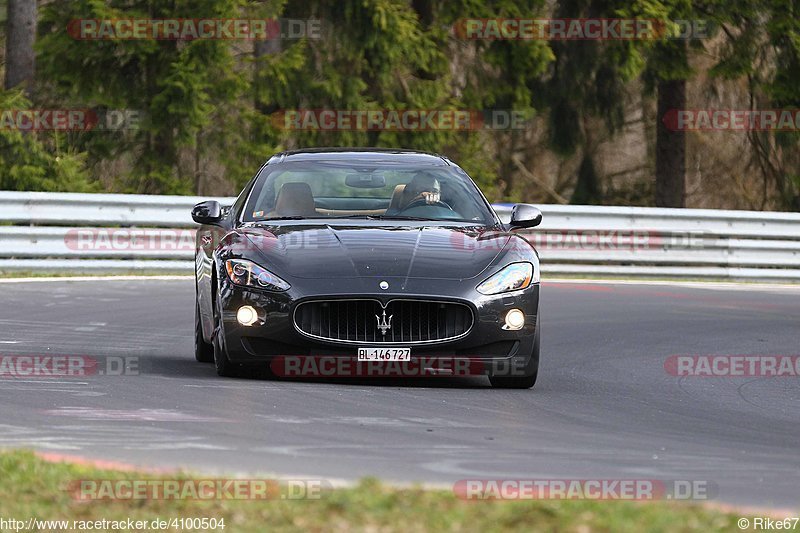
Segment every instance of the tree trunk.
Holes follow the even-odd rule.
[[[33,47],[35,39],[37,12],[36,0],[8,0],[7,8],[5,89],[9,89],[24,83],[26,87],[26,92],[30,92],[35,70],[35,56]]]
[[[570,204],[581,205],[599,205],[602,201],[602,196],[599,186],[599,179],[596,173],[592,156],[587,152],[584,156],[580,165],[578,175],[576,186],[570,200]]]
[[[667,128],[663,120],[670,110],[681,110],[686,108],[686,80],[674,80],[666,81],[662,80],[658,83],[657,94],[658,99],[656,149],[656,167],[655,204],[659,207],[686,207],[686,170],[685,166],[686,140],[684,131],[673,131]]]
[[[427,28],[434,22],[433,4],[432,0],[412,0],[412,8],[417,14],[422,25]]]

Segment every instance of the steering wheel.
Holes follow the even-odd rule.
[[[418,198],[410,203],[401,210],[401,212],[412,209],[413,208],[425,206],[436,206],[440,207],[445,208],[451,211],[454,211],[450,205],[443,201],[428,202],[425,198]]]

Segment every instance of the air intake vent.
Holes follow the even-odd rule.
[[[384,309],[378,300],[359,299],[355,300],[333,300],[304,302],[295,309],[294,320],[296,328],[307,336],[323,340],[357,344],[362,343],[378,344],[385,343],[397,343],[406,344],[439,342],[456,339],[468,334],[473,324],[473,313],[468,305],[452,302],[417,300],[391,300]]]

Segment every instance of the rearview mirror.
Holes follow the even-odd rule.
[[[538,226],[542,221],[543,216],[541,211],[535,206],[528,204],[516,204],[512,210],[510,224],[511,228],[528,228]]]
[[[345,182],[347,186],[355,188],[382,188],[386,186],[386,180],[384,175],[380,174],[363,173],[363,174],[354,173],[350,174],[347,174]]]
[[[210,200],[196,204],[192,210],[192,217],[194,221],[200,224],[208,224],[213,225],[219,223],[222,218],[222,209],[218,201]]]

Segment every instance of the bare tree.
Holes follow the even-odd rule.
[[[5,88],[9,89],[22,84],[26,84],[26,90],[30,92],[30,85],[33,79],[35,70],[35,63],[34,44],[36,32],[37,9],[36,0],[8,0],[6,53]]]

